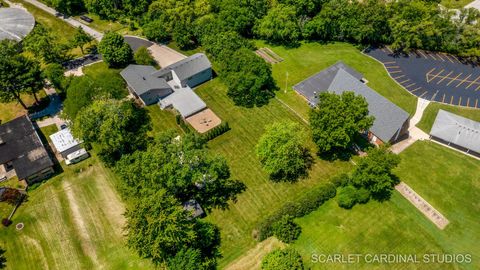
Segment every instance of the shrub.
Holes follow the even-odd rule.
[[[3,226],[7,227],[12,224],[12,221],[6,218],[3,218],[2,221]]]
[[[260,222],[257,228],[258,233],[257,238],[260,241],[262,241],[269,237],[273,235],[273,229],[272,231],[273,224],[282,219],[284,215],[289,215],[296,218],[304,216],[314,211],[325,202],[332,198],[336,196],[336,187],[330,183],[326,183],[328,184],[321,185],[313,189],[304,195],[305,196],[300,197],[294,201],[287,202],[277,211]]]
[[[212,129],[206,133],[202,135],[206,142],[207,141],[211,140],[225,133],[231,129],[229,126],[228,122],[225,122],[220,125]]]
[[[341,174],[334,176],[331,180],[331,181],[337,188],[339,187],[343,187],[349,184],[350,180],[350,176],[349,175],[345,173],[341,173]]]
[[[293,217],[289,215],[286,215],[272,225],[272,229],[273,235],[277,237],[280,240],[286,243],[291,243],[298,238],[301,232],[301,227],[297,224],[294,222]]]
[[[356,193],[356,197],[357,203],[362,204],[364,204],[368,202],[370,198],[370,193],[367,189],[363,188],[359,188],[361,189],[357,189]]]
[[[352,186],[347,186],[339,189],[337,200],[338,206],[339,206],[346,209],[351,209],[357,202],[356,193],[356,189]]]
[[[153,58],[147,48],[143,46],[142,46],[135,52],[134,57],[135,62],[139,65],[152,65],[152,66],[156,64],[155,60]]]
[[[291,248],[288,248],[283,250],[277,249],[271,252],[264,257],[261,264],[261,269],[266,270],[281,270],[285,269],[292,270],[303,270],[304,266],[303,261],[299,253],[295,250]]]

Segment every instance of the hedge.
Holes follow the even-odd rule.
[[[220,125],[217,126],[201,136],[207,141],[209,141],[225,133],[230,130],[230,128],[228,122],[225,122]]]
[[[256,237],[258,241],[262,241],[273,235],[273,225],[280,220],[286,215],[289,215],[295,218],[304,216],[312,212],[324,203],[336,195],[336,189],[335,185],[331,183],[327,183],[314,188],[303,196],[295,200],[286,203],[277,211],[260,222],[257,228],[257,235]]]
[[[177,114],[176,117],[176,122],[179,127],[186,133],[191,133],[192,131],[191,127],[185,122],[181,115]]]

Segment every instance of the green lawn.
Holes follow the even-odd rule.
[[[97,30],[97,31],[104,32],[109,31],[113,31],[115,32],[123,29],[127,27],[118,22],[115,22],[101,19],[98,15],[87,13],[85,15],[93,19],[93,23],[87,23],[82,20],[79,17],[81,16],[75,16],[74,18],[79,21],[86,24],[90,27]]]
[[[382,203],[370,202],[365,205],[358,205],[349,211],[338,207],[335,200],[330,201],[308,216],[298,219],[303,231],[300,237],[294,245],[313,269],[344,269],[349,265],[341,264],[314,264],[310,262],[311,254],[347,254],[354,253],[369,254],[384,253],[407,254],[417,254],[419,259],[426,253],[468,253],[473,255],[473,264],[457,266],[446,264],[408,264],[374,265],[360,264],[356,269],[393,269],[478,269],[480,265],[480,229],[477,224],[480,213],[480,205],[476,200],[480,195],[480,181],[478,174],[480,162],[464,155],[431,142],[418,142],[400,154],[402,161],[396,171],[397,175],[449,219],[450,223],[444,231],[439,230],[413,206],[396,191],[390,201]]]
[[[196,92],[223,121],[228,121],[232,130],[208,143],[212,152],[226,157],[232,173],[232,177],[246,183],[247,191],[240,195],[237,203],[231,205],[229,210],[224,211],[218,210],[210,214],[207,219],[220,226],[222,235],[222,243],[221,250],[224,257],[220,261],[220,268],[225,266],[256,245],[256,241],[252,238],[252,231],[257,223],[288,200],[291,200],[311,187],[323,182],[332,175],[350,168],[352,164],[345,162],[325,162],[317,159],[309,177],[294,184],[286,183],[273,183],[263,171],[254,153],[254,148],[266,125],[276,121],[288,120],[297,121],[307,128],[305,124],[293,113],[276,100],[272,100],[266,107],[248,109],[234,106],[232,102],[226,95],[226,88],[218,78],[199,87]]]
[[[308,107],[304,99],[293,90],[292,86],[330,66],[341,60],[350,66],[363,74],[365,78],[369,81],[368,86],[379,93],[411,114],[415,113],[416,105],[416,98],[398,85],[396,82],[391,79],[382,64],[375,60],[363,54],[354,45],[343,43],[332,43],[324,45],[317,43],[304,43],[298,48],[286,48],[282,46],[277,46],[267,45],[261,41],[256,41],[257,48],[268,47],[285,60],[272,66],[273,74],[281,91],[276,92],[278,97],[305,117],[307,117]],[[288,73],[288,83],[287,80],[287,71]]]
[[[7,228],[0,227],[0,245],[6,249],[7,269],[154,269],[148,260],[140,259],[134,252],[125,246],[123,234],[124,219],[122,215],[124,208],[114,188],[115,179],[112,173],[100,165],[100,161],[95,156],[72,167],[64,167],[64,173],[49,180],[34,190],[29,191],[28,201],[19,208],[13,218],[13,225]],[[20,222],[24,223],[25,227],[22,231],[15,230],[15,225]],[[10,210],[3,203],[0,207],[2,216]]]
[[[175,116],[173,112],[159,109],[161,108],[157,105],[146,106],[145,108],[148,112],[151,118],[152,128],[152,135],[169,130],[176,130],[179,134],[183,134],[182,130],[176,123]]]
[[[480,109],[467,108],[463,107],[453,106],[437,103],[430,103],[424,112],[423,116],[421,120],[416,126],[428,133],[429,133],[433,125],[439,110],[442,109],[461,116],[480,122]]]
[[[441,4],[446,7],[452,9],[459,9],[472,2],[474,1],[472,0],[441,0]]]
[[[39,135],[41,139],[44,144],[49,144],[47,143],[51,142],[50,135],[51,135],[59,131],[58,127],[54,124],[52,125],[51,125],[40,128],[41,132]]]
[[[16,118],[23,115],[27,113],[27,111],[16,101],[11,101],[13,102],[4,103],[0,103],[0,122],[6,122]],[[33,95],[23,94],[21,96],[22,101],[26,104],[27,107],[34,105],[35,101]],[[44,91],[41,91],[36,95],[41,99],[47,96]]]

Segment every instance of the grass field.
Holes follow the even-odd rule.
[[[64,167],[64,173],[49,180],[29,193],[28,201],[19,208],[13,218],[13,225],[7,228],[0,228],[0,245],[6,249],[7,269],[153,269],[149,261],[141,259],[124,246],[123,229],[124,219],[122,215],[124,208],[114,188],[115,179],[112,173],[101,166],[97,158],[93,157],[72,167]],[[25,229],[17,231],[14,225],[20,222],[25,223]],[[11,209],[2,204],[0,208],[2,216]]]
[[[209,147],[212,152],[226,157],[232,173],[232,177],[246,183],[247,191],[240,195],[236,204],[232,204],[229,210],[223,211],[215,211],[206,218],[220,226],[222,234],[222,243],[221,250],[224,256],[220,263],[220,267],[224,267],[257,244],[252,236],[252,231],[257,223],[268,214],[272,212],[282,204],[304,192],[309,188],[323,182],[330,176],[351,167],[350,163],[342,162],[325,162],[317,159],[309,178],[294,184],[286,183],[273,183],[263,171],[254,153],[254,148],[266,125],[276,121],[289,120],[300,122],[306,129],[306,126],[298,117],[276,100],[272,100],[269,105],[259,108],[248,109],[234,106],[232,102],[226,95],[226,88],[217,78],[195,90],[199,95],[218,116],[224,121],[228,121],[232,130],[210,142]]]
[[[0,122],[6,122],[23,115],[27,113],[27,111],[16,101],[11,101],[13,102],[4,103],[0,103]],[[32,106],[35,102],[33,95],[23,94],[21,96],[22,101],[26,104],[27,108],[28,107]],[[40,91],[37,95],[40,99],[44,98],[46,95],[44,91]]]
[[[453,9],[459,9],[472,2],[474,1],[472,0],[441,0],[441,5],[442,5],[448,8]]]
[[[257,48],[268,47],[285,60],[272,66],[273,74],[280,89],[277,93],[277,97],[285,102],[305,117],[307,116],[308,108],[304,99],[293,90],[292,86],[330,66],[341,60],[364,75],[365,78],[369,81],[368,86],[376,91],[411,114],[415,113],[416,105],[416,98],[398,85],[396,82],[389,77],[382,64],[371,58],[361,53],[357,48],[350,44],[342,43],[332,43],[324,45],[317,43],[304,43],[298,48],[286,48],[282,46],[275,46],[267,45],[261,41],[256,41]],[[288,83],[287,80],[287,71],[288,73]]]
[[[480,240],[480,230],[478,226],[478,217],[480,213],[480,205],[475,198],[480,197],[480,179],[478,175],[480,168],[480,162],[476,160],[431,142],[418,142],[400,154],[402,161],[396,172],[400,179],[408,184],[438,210],[446,216],[451,222],[443,232],[438,229],[413,206],[396,191],[390,201],[382,203],[370,202],[365,205],[357,205],[351,210],[345,210],[337,206],[333,199],[313,213],[298,220],[303,230],[301,236],[294,246],[300,250],[305,259],[313,269],[344,269],[349,265],[341,264],[311,264],[311,254],[349,254],[354,253],[369,254],[384,253],[407,254],[418,254],[418,258],[422,259],[423,254],[438,253],[468,253],[473,255],[473,263],[457,266],[446,264],[406,264],[374,265],[368,264],[354,265],[359,269],[420,269],[478,269],[480,265],[480,248],[477,244]]]
[[[438,103],[430,103],[424,112],[423,116],[421,120],[416,126],[428,133],[429,133],[433,125],[436,118],[437,114],[440,109],[471,119],[480,122],[480,109],[476,109],[460,107],[456,106],[451,106]]]
[[[145,107],[151,118],[152,128],[151,136],[168,130],[176,130],[179,134],[183,134],[182,130],[176,123],[175,116],[173,112],[163,110],[162,111],[158,105],[153,105]]]

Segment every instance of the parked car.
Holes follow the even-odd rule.
[[[79,19],[81,19],[86,22],[90,23],[93,22],[93,18],[92,20],[90,17],[83,15],[79,17],[81,18]]]
[[[68,155],[67,156],[65,160],[66,165],[69,165],[77,163],[88,158],[89,156],[88,152],[83,148],[81,149],[76,151]]]
[[[55,15],[57,17],[64,17],[64,14],[59,12],[56,12]]]
[[[67,124],[63,123],[65,124],[60,125],[60,129],[63,130],[67,128],[68,127]]]

